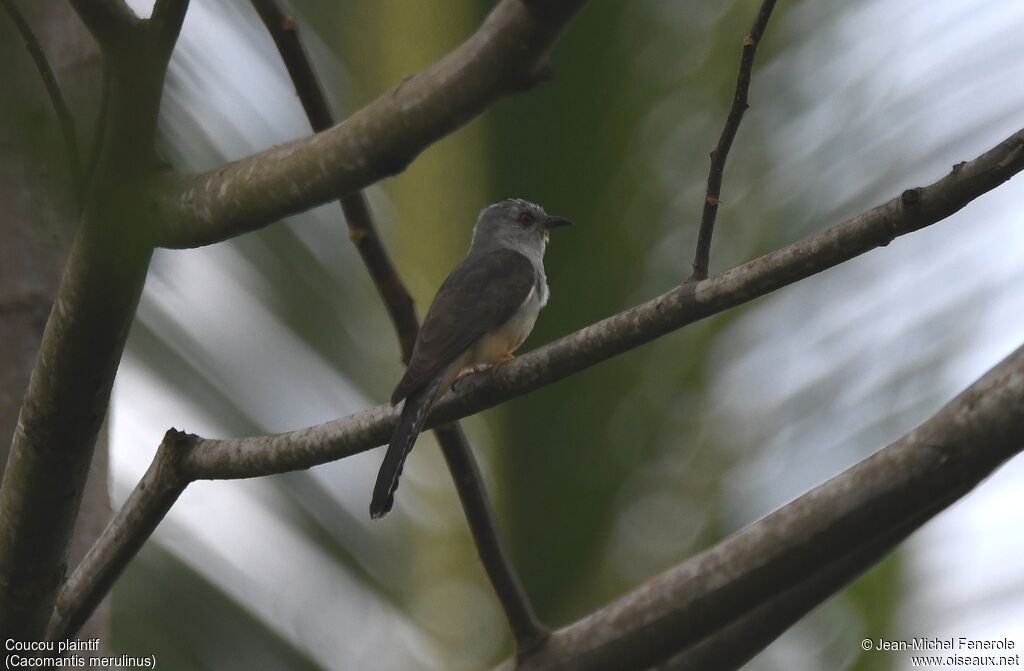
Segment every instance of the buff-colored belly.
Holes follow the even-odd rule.
[[[492,363],[502,358],[505,354],[513,352],[526,340],[534,325],[538,311],[529,309],[525,306],[511,318],[502,325],[479,339],[471,349],[468,365]]]
[[[505,354],[512,353],[524,342],[531,332],[541,308],[541,304],[536,292],[531,292],[528,298],[512,317],[499,327],[485,334],[455,360],[446,373],[441,389],[446,390],[456,378],[461,371],[478,370],[503,358]]]

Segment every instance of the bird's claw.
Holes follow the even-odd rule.
[[[490,364],[479,364],[466,368],[457,375],[451,384],[450,389],[456,392],[457,385],[466,378],[479,373],[489,370],[493,372],[505,364],[514,359],[514,355],[510,352],[506,352],[497,360]]]
[[[486,365],[475,365],[467,368],[460,372],[453,381],[450,388],[454,392],[458,384],[463,380],[488,368]]]
[[[498,368],[511,361],[516,357],[510,352],[506,352],[496,361],[492,364],[490,368],[492,372],[498,370]]]

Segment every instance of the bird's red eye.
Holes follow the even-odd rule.
[[[520,224],[524,225],[530,225],[533,221],[533,215],[530,213],[525,211],[518,214],[518,220]]]

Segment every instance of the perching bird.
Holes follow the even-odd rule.
[[[507,362],[530,333],[541,309],[549,299],[543,259],[551,228],[571,224],[567,219],[547,215],[541,206],[519,199],[508,199],[489,206],[478,216],[468,254],[450,273],[433,299],[416,339],[408,368],[392,394],[391,401],[394,406],[404,399],[405,404],[391,439],[377,478],[370,506],[371,518],[380,518],[391,510],[403,465],[435,401],[462,376]]]

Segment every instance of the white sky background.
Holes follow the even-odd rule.
[[[859,443],[870,429],[896,438],[939,406],[917,407],[919,397],[951,397],[1024,341],[1024,229],[1021,225],[1024,182],[1019,177],[940,224],[765,300],[722,341],[716,387],[716,413],[742,416],[734,431],[761,432],[778,445],[730,475],[736,526],[746,524],[835,473],[886,442]],[[798,151],[766,177],[784,195],[807,189],[835,195],[837,184],[852,184],[893,158],[895,144],[906,167],[886,197],[938,178],[954,163],[977,155],[1022,125],[1024,65],[1015,45],[1024,25],[1024,3],[950,0],[941,3],[871,0],[784,57],[792,67],[804,68],[815,111],[778,128],[772,139],[787,147],[813,147],[828,133],[850,133],[854,150],[835,157],[834,168],[810,175],[799,166],[816,158]],[[190,487],[155,535],[158,541],[328,668],[402,668],[438,665],[431,646],[401,612],[392,609],[290,528],[274,509],[274,492],[261,480],[196,484]],[[229,393],[274,431],[315,424],[372,404],[313,350],[298,340],[258,296],[259,272],[227,245],[159,255],[140,307],[140,317],[200,362],[210,380],[230,380]],[[162,126],[168,145],[197,170],[309,132],[277,54],[251,12],[237,11],[233,3],[193,0],[173,61]],[[912,538],[908,548],[916,589],[901,618],[906,631],[868,632],[872,636],[955,635],[1008,636],[1024,647],[1024,576],[1021,496],[1024,466],[1018,459]],[[212,437],[229,429],[202,403],[173,396],[130,351],[116,383],[111,443],[115,498],[119,502],[145,469],[164,431],[172,425]],[[873,400],[889,380],[888,363],[927,355],[936,342],[957,346],[933,373],[941,389],[907,390],[904,423],[870,428],[878,413]],[[772,428],[773,412],[838,359],[855,371],[841,392],[805,420]],[[371,453],[316,471],[343,505],[361,520],[379,456]],[[806,646],[825,645],[798,628],[760,656],[751,668],[818,669]],[[854,74],[868,79],[867,97],[846,100],[834,87]],[[771,64],[753,78],[755,98],[769,96]],[[851,128],[842,128],[851,105],[874,108]],[[934,317],[953,308],[965,316],[952,328]],[[144,15],[152,3],[140,0],[132,4]],[[964,128],[985,128],[961,142]],[[265,392],[267,378],[274,379],[274,394]],[[261,551],[266,547],[288,548],[287,553]],[[824,51],[835,58],[815,63]]]

